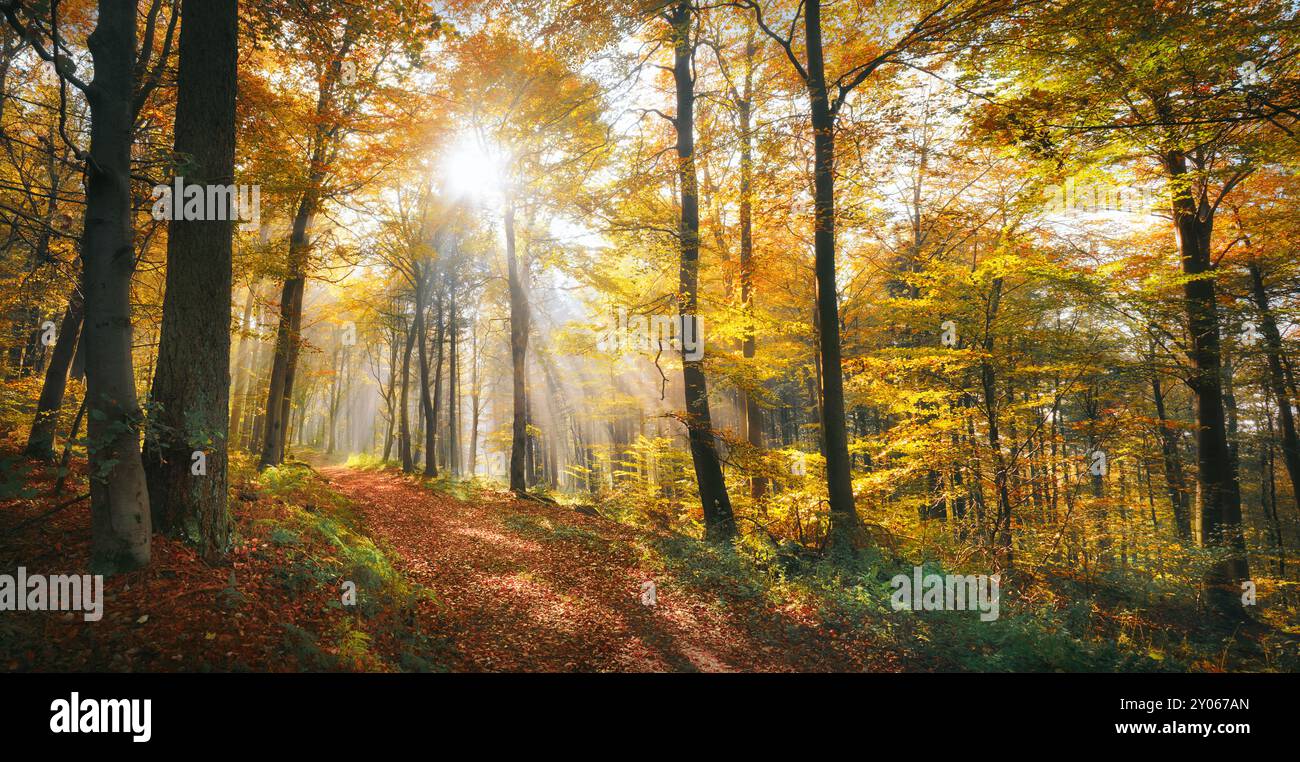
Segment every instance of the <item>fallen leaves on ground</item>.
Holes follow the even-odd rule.
[[[604,519],[585,516],[567,508],[518,499],[506,493],[490,493],[485,500],[463,501],[427,488],[393,471],[367,471],[335,467],[321,469],[333,486],[358,504],[367,526],[398,555],[397,565],[412,581],[432,589],[436,601],[425,614],[434,617],[430,627],[448,636],[455,645],[452,669],[468,671],[788,671],[898,669],[888,654],[872,653],[867,644],[818,629],[806,610],[799,619],[779,610],[744,611],[739,607],[750,602],[724,601],[643,567],[638,549],[644,538],[640,531]],[[655,582],[657,602],[653,607],[641,603],[641,584]]]

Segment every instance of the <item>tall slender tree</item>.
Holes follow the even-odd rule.
[[[680,212],[678,232],[680,251],[678,310],[688,439],[704,517],[706,538],[715,542],[728,542],[735,534],[735,521],[718,455],[709,403],[707,382],[701,358],[690,347],[703,348],[698,294],[700,235],[699,198],[695,151],[695,53],[698,41],[694,30],[696,15],[690,0],[680,0],[665,12],[665,19],[671,31],[676,110],[672,120],[676,135],[677,172]]]

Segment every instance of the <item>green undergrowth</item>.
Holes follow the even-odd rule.
[[[386,470],[392,466],[391,462],[385,461],[378,456],[368,453],[351,454],[347,459],[345,465],[351,469],[367,471],[381,471]]]
[[[421,629],[418,608],[434,599],[431,590],[410,584],[394,566],[391,552],[367,533],[352,502],[330,489],[323,479],[306,464],[291,463],[254,473],[250,463],[235,463],[231,482],[247,494],[251,490],[260,498],[271,498],[278,510],[259,513],[248,528],[249,538],[262,540],[255,553],[278,560],[271,571],[272,583],[310,609],[294,622],[284,623],[284,648],[305,671],[361,670],[368,671],[441,671],[435,654],[451,646]]]
[[[912,563],[874,550],[859,551],[852,559],[791,561],[774,546],[745,538],[732,547],[720,547],[676,534],[645,534],[640,544],[644,564],[720,601],[764,615],[790,605],[814,606],[824,627],[858,632],[875,647],[897,649],[911,669],[996,672],[1065,672],[1295,671],[1298,667],[1294,638],[1262,628],[1206,627],[1207,617],[1189,600],[1169,596],[1152,605],[1150,590],[1133,590],[1118,581],[1094,580],[1085,588],[1058,576],[1046,581],[1008,576],[1001,585],[998,618],[982,622],[979,611],[895,611],[891,605],[892,578],[913,573]],[[961,573],[962,569],[944,569],[931,562],[922,565],[923,574]]]
[[[949,671],[1159,671],[1184,667],[1172,659],[1157,659],[1094,635],[1089,618],[1074,610],[1024,606],[1003,586],[998,619],[982,622],[979,611],[894,611],[891,605],[891,579],[900,573],[911,577],[912,567],[873,550],[861,551],[851,559],[807,561],[793,565],[770,547],[742,541],[735,547],[721,547],[680,535],[646,535],[641,545],[645,565],[663,571],[680,583],[762,617],[790,605],[813,606],[823,627],[839,631],[852,631],[875,648],[895,649],[910,668]],[[924,567],[924,574],[947,572],[931,564]]]

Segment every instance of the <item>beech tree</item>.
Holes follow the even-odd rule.
[[[697,47],[695,13],[691,3],[684,0],[671,6],[663,16],[671,31],[676,109],[671,121],[675,130],[680,211],[680,265],[678,311],[688,438],[703,511],[707,538],[716,542],[726,542],[735,535],[735,521],[715,445],[707,382],[700,357],[692,357],[689,346],[700,346],[703,338],[698,296],[700,230],[698,185],[695,150],[695,55]]]
[[[88,431],[91,470],[90,491],[93,531],[93,568],[100,573],[110,574],[143,566],[150,560],[150,518],[148,493],[138,439],[142,420],[135,384],[129,291],[135,266],[131,155],[137,115],[159,83],[168,55],[176,15],[173,11],[162,50],[156,54],[152,45],[163,3],[156,0],[149,11],[144,48],[137,56],[137,7],[109,1],[99,3],[95,27],[86,42],[96,71],[89,83],[78,77],[59,30],[58,3],[51,3],[49,23],[33,18],[21,2],[6,2],[0,8],[9,24],[25,38],[40,57],[54,65],[61,82],[83,93],[90,110],[90,141],[88,150],[75,149],[78,159],[86,163],[85,214],[81,244],[87,389]]]

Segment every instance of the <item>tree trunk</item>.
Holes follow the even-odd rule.
[[[316,110],[317,119],[308,170],[307,182],[296,211],[289,243],[288,274],[282,288],[279,319],[269,385],[263,432],[264,440],[258,469],[278,465],[283,460],[292,396],[300,350],[302,309],[308,263],[311,247],[311,226],[322,200],[322,189],[328,170],[328,143],[336,138],[336,130],[329,117],[340,66],[331,66],[319,92]],[[353,31],[350,23],[344,30],[343,48],[347,49]]]
[[[1152,383],[1153,398],[1160,430],[1160,443],[1168,493],[1179,539],[1185,542],[1191,542],[1192,534],[1189,505],[1189,496],[1178,450],[1177,437],[1167,416],[1161,382],[1158,374],[1153,368]]]
[[[1014,566],[1012,511],[1008,485],[1008,468],[1001,448],[1000,437],[996,371],[990,359],[981,363],[981,383],[987,418],[987,436],[994,468],[994,481],[998,508],[993,532],[1003,568],[1010,568]],[[988,306],[988,323],[985,327],[986,334],[983,344],[985,354],[991,356],[994,349],[993,321],[997,316],[1003,284],[1002,278],[996,278],[992,283]]]
[[[1203,546],[1225,548],[1229,554],[1208,569],[1204,580],[1211,606],[1223,613],[1239,616],[1242,612],[1238,583],[1249,578],[1244,539],[1242,532],[1239,491],[1228,440],[1225,416],[1216,289],[1210,252],[1213,219],[1207,203],[1198,203],[1182,180],[1188,169],[1186,155],[1174,151],[1165,160],[1173,191],[1172,209],[1178,248],[1184,275],[1191,276],[1184,285],[1184,302],[1191,345],[1189,354],[1194,367],[1189,383],[1196,397],[1198,476],[1200,487],[1200,541]]]
[[[510,303],[510,313],[513,409],[511,451],[509,470],[510,489],[518,494],[526,492],[527,421],[525,371],[530,322],[529,307],[524,283],[527,273],[516,260],[515,213],[513,200],[507,200],[504,219]]]
[[[144,566],[150,561],[151,524],[148,491],[138,443],[140,415],[133,368],[130,287],[135,264],[130,179],[134,120],[136,20],[136,5],[115,0],[100,0],[97,25],[88,42],[96,74],[86,94],[91,111],[91,139],[86,186],[86,207],[82,245],[88,409],[88,424],[92,534],[92,573],[107,575]]]
[[[36,411],[25,451],[26,456],[43,460],[53,460],[55,456],[54,445],[55,433],[66,388],[69,370],[73,360],[82,326],[84,313],[80,282],[74,286],[58,330],[58,336],[45,375]]]
[[[256,342],[251,327],[259,282],[249,283],[248,292],[240,322],[240,339],[234,354],[232,370],[233,380],[233,394],[229,426],[229,441],[231,447],[239,447],[241,443],[241,432],[244,422],[246,399],[256,365],[250,363],[250,345]]]
[[[819,328],[819,350],[822,384],[820,417],[827,476],[830,517],[829,549],[844,545],[855,546],[862,531],[852,488],[845,415],[835,264],[834,158],[834,117],[830,110],[825,78],[819,0],[808,0],[806,7],[807,88],[809,94],[814,142],[815,271],[817,282],[817,308]]]
[[[416,333],[413,325],[406,329],[406,342],[403,354],[401,383],[400,388],[400,400],[398,408],[399,422],[399,453],[404,473],[412,473],[414,469],[414,463],[411,442],[409,414],[409,394],[410,362]]]
[[[481,409],[481,396],[482,392],[479,374],[479,340],[476,326],[471,322],[470,329],[472,346],[471,353],[471,379],[470,383],[471,423],[470,439],[468,451],[468,473],[471,477],[476,474],[479,425]]]
[[[213,219],[215,210],[208,207],[205,221],[171,220],[168,230],[166,286],[157,361],[151,393],[159,425],[151,427],[157,438],[147,443],[145,457],[154,529],[195,542],[205,560],[216,560],[229,548],[231,527],[227,501],[227,475],[229,414],[233,220],[239,215],[229,207],[226,220]],[[185,183],[209,187],[234,184],[238,0],[208,0],[182,4],[174,152],[184,166]],[[193,453],[202,453],[206,472],[196,474]]]
[[[453,477],[461,473],[460,454],[459,416],[458,416],[460,387],[459,380],[457,308],[455,286],[454,281],[451,285],[448,328],[449,345],[448,402],[448,469]]]
[[[739,208],[740,240],[739,258],[741,299],[745,324],[741,354],[748,361],[754,360],[756,349],[753,277],[754,271],[752,225],[753,188],[752,105],[753,60],[756,52],[751,29],[746,48],[746,70],[743,94],[737,103],[741,143],[740,166],[740,204]],[[741,390],[742,413],[747,442],[758,452],[763,449],[762,422],[762,410],[752,394]],[[757,501],[766,493],[767,479],[761,475],[750,479],[751,497]]]
[[[692,5],[684,1],[676,4],[671,11],[674,48],[674,68],[678,172],[681,199],[679,293],[679,338],[681,345],[688,437],[703,511],[706,539],[715,542],[728,542],[735,534],[735,521],[717,453],[709,405],[707,382],[700,356],[703,348],[702,326],[698,309],[699,227],[698,195],[694,143],[694,56],[695,42],[692,38]],[[689,351],[692,345],[698,352]]]
[[[336,348],[331,359],[331,370],[332,374],[331,385],[328,397],[327,441],[326,454],[334,454],[336,447],[337,419],[338,411],[343,394],[343,372],[345,367],[344,354],[342,348]]]
[[[437,476],[437,459],[439,452],[437,437],[437,428],[440,418],[442,394],[442,380],[445,357],[444,339],[446,327],[441,283],[437,293],[435,313],[437,321],[435,328],[435,360],[433,368],[433,383],[431,405],[428,411],[429,422],[426,444],[429,453],[426,459],[426,474],[428,474],[428,464],[432,462],[433,470],[432,475]]]
[[[1248,267],[1251,277],[1252,292],[1256,307],[1260,314],[1260,328],[1263,338],[1269,373],[1269,385],[1277,404],[1278,419],[1281,430],[1283,458],[1292,486],[1297,508],[1300,511],[1300,442],[1297,437],[1291,402],[1289,397],[1283,368],[1281,335],[1271,309],[1260,266],[1257,262],[1249,262]]]
[[[259,469],[279,465],[283,460],[292,393],[301,340],[301,324],[307,254],[310,246],[309,223],[317,202],[315,192],[308,191],[300,201],[290,240],[290,276],[283,283],[280,301],[279,315],[263,429],[263,443]]]
[[[387,413],[387,418],[382,449],[382,462],[386,465],[391,456],[397,415],[395,400],[397,388],[397,374],[398,336],[395,328],[389,334],[388,379],[384,392],[384,400]]]
[[[434,449],[436,430],[433,405],[430,398],[427,329],[427,296],[433,280],[432,267],[416,269],[415,303],[416,311],[413,326],[417,343],[419,388],[419,400],[423,424],[421,430],[424,437],[424,476],[437,476],[436,457]]]

